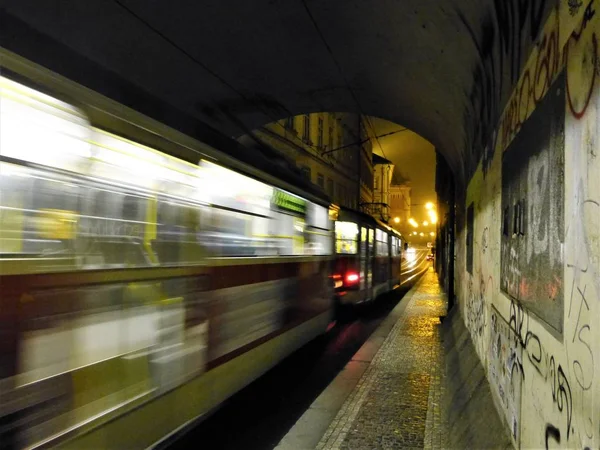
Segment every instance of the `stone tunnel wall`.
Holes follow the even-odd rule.
[[[516,85],[492,137],[493,148],[481,150],[484,155],[466,189],[464,224],[457,233],[456,291],[460,311],[486,373],[496,405],[516,448],[600,448],[600,160],[600,0],[559,0],[547,21]]]

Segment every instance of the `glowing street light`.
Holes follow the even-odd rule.
[[[434,211],[432,210],[428,211],[428,212],[430,219],[430,220],[432,224],[436,224],[438,219],[437,217],[437,213]]]
[[[432,210],[434,207],[433,203],[432,202],[428,202],[425,204],[425,208],[428,210]]]
[[[426,221],[424,221],[423,224],[423,226],[427,226],[430,224]]]
[[[416,228],[418,228],[418,224],[414,218],[410,218],[408,221],[410,225],[411,225]]]
[[[400,222],[400,218],[399,217],[395,217],[394,220],[395,223],[399,223]]]
[[[433,236],[431,237],[435,236],[435,232],[430,232],[430,236]]]
[[[423,237],[424,235],[423,231],[422,233],[421,231],[420,236]]]

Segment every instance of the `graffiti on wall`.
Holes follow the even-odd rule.
[[[567,99],[570,112],[577,119],[581,119],[586,112],[592,98],[598,74],[598,40],[595,29],[589,26],[596,15],[596,9],[595,0],[590,0],[583,14],[583,19],[580,26],[572,32],[564,50],[567,67],[567,76],[566,83]]]
[[[524,385],[530,394],[538,386],[537,391],[545,397],[535,402],[537,414],[553,418],[554,422],[546,425],[552,427],[551,437],[561,436],[568,442],[576,431],[585,431],[586,423],[591,423],[591,416],[581,420],[581,416],[577,416],[578,420],[574,420],[575,399],[579,403],[584,400],[578,396],[578,391],[572,380],[574,372],[569,370],[577,365],[564,366],[559,357],[547,351],[542,344],[539,335],[533,331],[533,322],[528,312],[513,301],[510,308],[510,317],[508,322],[500,315],[496,309],[492,307],[488,370],[491,384],[501,402],[507,422],[511,428],[511,433],[516,443],[519,435],[521,407]]]
[[[485,278],[480,271],[477,276],[470,276],[469,285],[469,291],[465,314],[465,323],[470,332],[473,342],[480,357],[484,356],[485,334],[488,323],[489,296],[493,294],[493,278],[490,276]],[[475,286],[472,279],[477,279]]]
[[[600,29],[599,0],[563,0],[552,11],[494,132],[487,135],[496,144],[469,184],[468,204],[491,205],[495,198],[502,198],[504,204],[493,207],[497,219],[493,220],[488,207],[477,209],[474,220],[476,241],[473,274],[459,274],[463,313],[474,343],[488,372],[489,382],[518,448],[600,448],[600,397],[600,382],[595,372],[600,360],[600,331],[596,324],[600,309],[600,163],[600,59],[597,54]],[[545,114],[546,119],[563,121],[564,143],[560,152],[564,173],[561,201],[551,202],[554,185],[552,157],[543,154],[552,146],[533,141],[525,145],[528,126]],[[560,303],[559,334],[554,326],[548,326],[547,311],[534,305]],[[525,162],[511,166],[510,152],[520,144],[524,154],[532,147],[538,148],[522,158]],[[482,274],[499,275],[498,284],[482,288]],[[506,246],[505,224],[510,232],[521,245]],[[546,141],[542,134],[544,125],[530,126],[538,141]],[[551,226],[551,222],[565,225],[560,241]],[[502,196],[487,188],[487,184],[503,183]],[[537,279],[530,272],[545,257]],[[551,108],[543,113],[547,101],[556,101],[557,113]],[[506,191],[508,179],[514,180],[512,198]],[[460,267],[465,267],[465,256],[458,254]],[[478,351],[485,339],[485,355]],[[506,215],[506,198],[511,207]],[[500,248],[495,254],[489,249]]]
[[[480,64],[475,67],[473,73],[473,84],[469,95],[470,107],[465,110],[463,123],[472,125],[466,132],[465,148],[469,149],[468,162],[472,163],[467,173],[472,173],[483,149],[483,169],[485,174],[494,155],[496,137],[494,130],[500,114],[500,109],[506,97],[517,80],[524,61],[548,14],[549,3],[542,0],[495,0],[483,20],[481,39],[465,18],[459,15],[479,54]]]
[[[502,164],[502,206],[503,216],[501,246],[501,289],[533,311],[556,330],[562,331],[563,321],[563,261],[562,248],[564,240],[563,216],[564,190],[564,106],[565,102],[564,75],[560,75],[527,121],[521,126],[521,130],[504,153]]]
[[[565,48],[567,75],[567,105],[566,132],[568,161],[571,172],[570,182],[566,185],[567,211],[565,266],[565,337],[564,344],[567,363],[572,382],[574,401],[574,412],[577,422],[572,438],[576,438],[581,445],[598,446],[600,422],[597,416],[598,400],[594,400],[594,387],[598,383],[596,375],[598,344],[598,330],[594,327],[597,322],[600,300],[600,193],[600,165],[597,154],[600,143],[600,90],[596,79],[600,70],[597,39],[600,23],[596,13],[597,3],[590,2],[584,12],[581,24],[573,32]]]
[[[491,386],[498,396],[503,410],[506,422],[509,426],[511,434],[515,442],[518,442],[519,435],[521,390],[523,375],[522,359],[523,347],[518,344],[516,335],[511,329],[508,322],[503,319],[496,309],[492,307],[491,318],[491,329],[489,345],[488,370]]]

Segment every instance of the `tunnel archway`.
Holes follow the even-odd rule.
[[[249,129],[286,117],[314,110],[347,111],[384,118],[406,126],[430,140],[445,157],[460,180],[473,171],[534,40],[551,9],[551,2],[489,1],[471,3],[426,1],[386,2],[375,9],[369,2],[352,1],[335,4],[306,1],[290,3],[269,1],[202,4],[121,0],[112,2],[61,2],[60,6],[30,1],[13,3],[6,8],[2,37],[3,46],[123,103],[159,119],[181,112],[230,136],[239,134],[239,125],[229,119],[233,117]],[[169,14],[175,8],[178,15]]]

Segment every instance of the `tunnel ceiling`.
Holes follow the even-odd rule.
[[[406,126],[430,140],[444,155],[457,173],[469,172],[480,157],[500,111],[551,7],[547,2],[532,0],[258,0],[214,1],[87,0],[39,1],[19,0],[7,4],[2,46],[61,73],[73,57],[61,60],[56,49],[62,47],[124,80],[119,99],[127,104],[129,86],[133,86],[233,137],[277,119],[306,112],[327,111],[349,111],[380,117]],[[76,81],[102,91],[102,83],[81,79]],[[144,105],[129,104],[143,112]],[[54,46],[46,49],[45,41],[52,41]]]

